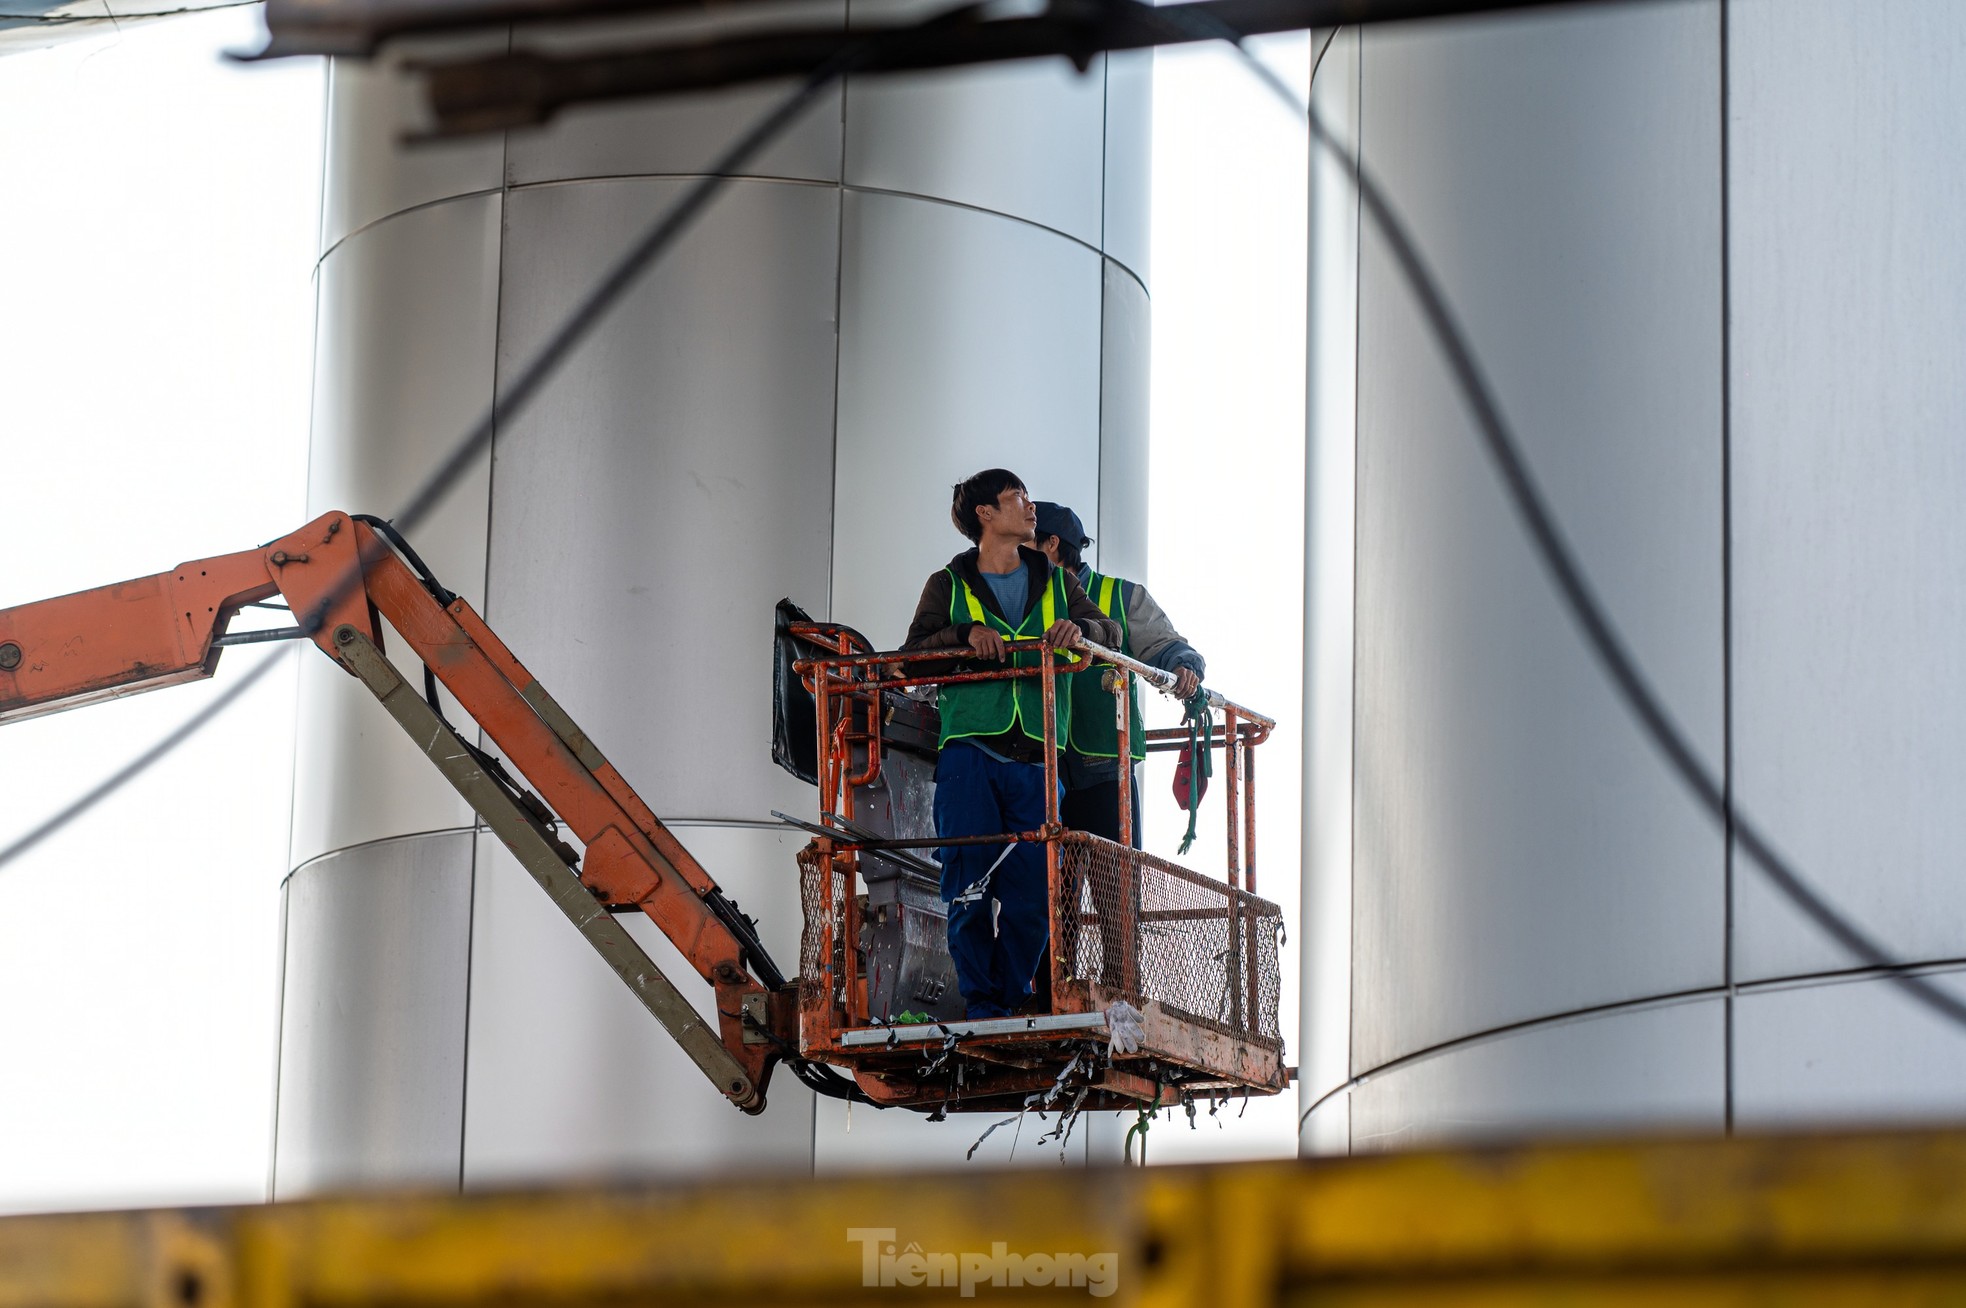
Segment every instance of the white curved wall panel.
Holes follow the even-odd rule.
[[[1150,211],[1152,175],[1153,101],[1152,87],[1153,55],[1152,51],[1125,51],[1108,54],[1105,105],[1104,180],[1102,249],[1109,257],[1119,261],[1150,289]]]
[[[286,883],[278,1109],[273,1182],[274,1198],[360,1185],[456,1185],[459,1172],[464,1111],[465,1039],[474,837],[461,832],[379,842],[332,853],[295,871]]]
[[[1304,928],[1299,932],[1300,1028],[1298,1039],[1300,1116],[1351,1076],[1352,826],[1354,731],[1355,524],[1359,201],[1341,163],[1325,150],[1314,151],[1309,172],[1308,240],[1307,399],[1303,820],[1301,830]],[[1311,86],[1312,106],[1347,151],[1355,153],[1359,111],[1359,40],[1356,27],[1331,34]],[[1301,1153],[1343,1152],[1349,1147],[1348,1096],[1339,1093],[1300,1126]]]
[[[1357,496],[1354,1065],[1361,1070],[1443,1040],[1552,1013],[1720,983],[1723,963],[1723,855],[1717,828],[1670,777],[1585,652],[1481,453],[1465,407],[1380,237],[1368,225],[1361,236]],[[1367,32],[1362,41],[1362,151],[1439,275],[1571,543],[1668,706],[1707,757],[1719,760],[1722,722],[1718,30],[1709,6],[1640,5]]]
[[[1148,463],[1150,438],[1151,308],[1146,292],[1130,272],[1109,258],[1103,262],[1102,348],[1098,459],[1098,497],[1096,509],[1073,503],[1095,544],[1089,556],[1105,574],[1145,580],[1149,553]]]
[[[1119,460],[1144,459],[1145,297],[1132,280],[1107,302],[1105,260],[1074,242],[1024,223],[918,199],[848,192],[842,268],[840,391],[833,613],[885,647],[900,643],[925,578],[968,544],[948,521],[949,487],[972,472],[998,464],[1020,473],[1036,496],[1071,503],[1089,524],[1099,522],[1103,465],[1127,495],[1134,493]],[[992,1119],[965,1113],[935,1124],[918,1115],[822,1100],[816,1104],[814,1166],[823,1171],[960,1164]],[[1119,1132],[1095,1125],[1065,1151],[1073,1161],[1115,1154]],[[976,1152],[986,1164],[1010,1162],[1014,1133],[1007,1127]],[[1021,1162],[1051,1161],[1061,1145],[1037,1146],[1038,1126],[1017,1147]],[[1101,386],[1114,400],[1110,447],[1101,445]],[[1101,323],[1108,334],[1106,366],[1101,367]]]
[[[784,967],[795,965],[800,918],[793,852],[804,838],[745,823],[810,807],[811,793],[769,763],[769,608],[780,596],[898,642],[924,577],[965,544],[946,520],[950,484],[981,467],[1004,462],[1096,523],[1106,498],[1118,507],[1108,553],[1143,557],[1148,301],[1136,276],[1097,253],[1104,225],[1122,229],[1120,257],[1144,265],[1145,126],[1150,61],[1140,60],[1119,92],[1133,135],[1102,158],[1107,82],[1037,66],[883,90],[859,82],[823,101],[750,171],[725,190],[651,275],[600,326],[414,540],[447,582],[468,596],[748,912]],[[604,268],[780,88],[574,112],[548,128],[434,155],[407,155],[391,142],[401,95],[367,73],[339,68],[324,236],[313,499],[386,513],[525,362]],[[282,1193],[398,1176],[485,1185],[636,1171],[959,1159],[986,1123],[845,1115],[781,1074],[761,1120],[730,1110],[489,835],[441,835],[462,872],[430,876],[453,900],[392,927],[463,959],[433,1049],[469,1051],[404,1090],[402,1103],[438,1124],[406,1144],[401,1105],[282,1091]],[[383,838],[465,824],[468,815],[353,683],[324,667],[305,691],[295,860],[338,849],[311,869],[409,845]],[[373,955],[353,931],[308,924],[374,920],[382,903],[363,881],[303,873],[308,898],[287,943],[290,1007],[370,982],[339,975]],[[342,1086],[353,1051],[423,1039],[423,1015],[363,1001],[357,1020],[290,1023],[282,1062],[300,1085]],[[712,995],[639,917],[628,922],[709,1017]],[[836,185],[859,114],[865,187],[929,191],[932,201]],[[1071,1144],[1073,1158],[1117,1156],[1120,1129],[1103,1117]],[[776,24],[844,13],[834,0],[747,11]],[[601,31],[521,36],[522,44],[587,42]]]
[[[1548,1136],[1644,1131],[1719,1131],[1724,1124],[1725,1064],[1724,1005],[1712,998],[1659,1005],[1540,1026],[1451,1049],[1378,1074],[1350,1093],[1350,1148],[1357,1153]]]
[[[308,503],[310,514],[336,509],[389,516],[479,417],[490,402],[498,296],[500,197],[484,196],[446,202],[403,215],[346,241],[320,263]],[[330,850],[390,836],[469,825],[471,812],[356,680],[322,658],[302,661],[299,683],[299,735],[291,857],[295,866]],[[480,460],[414,535],[413,544],[444,583],[477,604],[484,593],[488,460]]]
[[[1302,1157],[1347,1155],[1352,1151],[1351,1114],[1352,1091],[1342,1083],[1316,1096],[1300,1091],[1298,1114],[1298,1154]],[[1398,1126],[1381,1117],[1378,1129],[1385,1130]]]
[[[901,642],[925,578],[968,545],[949,520],[950,486],[991,465],[1008,467],[1025,479],[1034,496],[1073,503],[1083,519],[1097,521],[1101,299],[1101,258],[1083,246],[1025,223],[922,200],[847,192],[842,267],[833,613],[885,648]]]
[[[1948,0],[1896,0],[1887,6],[1800,0],[1730,6],[1735,692],[1737,795],[1744,808],[1827,896],[1906,960],[1966,955],[1959,849],[1966,845],[1966,685],[1958,666],[1966,628],[1960,561],[1966,557],[1966,374],[1956,365],[1966,334],[1966,251],[1958,237],[1966,183],[1959,91],[1966,78],[1966,9]],[[1852,960],[1769,890],[1738,857],[1737,966],[1744,980],[1847,967]]]
[[[326,151],[333,164],[324,171],[321,249],[324,255],[354,231],[415,206],[462,195],[496,190],[501,186],[504,145],[498,136],[478,136],[408,147],[398,144],[401,135],[424,127],[420,85],[402,72],[402,62],[420,57],[447,57],[504,52],[507,36],[499,34],[395,42],[372,61],[329,60]]]
[[[574,1176],[734,1167],[805,1166],[811,1154],[813,1095],[781,1068],[771,1080],[765,1113],[754,1118],[733,1110],[494,837],[480,835],[477,893],[471,911],[472,954],[464,1182],[470,1186],[512,1185]],[[676,833],[739,904],[759,918],[766,945],[782,966],[796,970],[798,925],[795,853],[806,837],[773,830],[688,825]],[[716,1023],[715,995],[646,917],[636,912],[618,918],[709,1023]]]
[[[1681,726],[1765,836],[1854,924],[1961,995],[1962,898],[1952,872],[1966,829],[1956,795],[1966,762],[1966,696],[1955,667],[1966,629],[1960,584],[1966,383],[1953,363],[1966,336],[1966,262],[1956,236],[1966,185],[1957,89],[1966,75],[1966,11],[1946,0],[1735,0],[1596,8],[1364,37],[1363,150],[1436,268],[1588,573]],[[1882,1124],[1957,1118],[1966,1036],[1882,977],[1837,975],[1856,961],[1788,903],[1737,849],[1727,905],[1714,829],[1679,793],[1580,648],[1499,496],[1409,299],[1368,228],[1358,293],[1356,703],[1325,705],[1356,730],[1353,848],[1339,881],[1311,851],[1312,935],[1351,899],[1352,973],[1312,984],[1305,1095],[1346,1081],[1322,1047],[1333,1024],[1352,1028],[1346,1075],[1367,1078],[1313,1113],[1305,1148],[1360,1148],[1660,1121],[1703,1129]],[[1342,270],[1313,284],[1313,369],[1319,324],[1352,308]],[[1389,1056],[1523,1021],[1530,1025],[1378,1073]],[[1568,1010],[1692,990],[1702,996],[1578,1022]],[[1338,412],[1314,419],[1317,439],[1343,425]]]
[[[805,185],[733,183],[714,210],[596,331],[495,446],[487,618],[662,815],[768,821],[770,810],[804,811],[811,791],[769,763],[771,605],[786,595],[817,614],[826,611],[832,504],[837,192]],[[526,189],[509,198],[499,351],[503,377],[526,361],[605,266],[687,183],[639,179]]]
[[[849,79],[844,172],[848,185],[937,198],[1026,219],[1099,249],[1103,222],[1103,60],[1095,59],[1084,75],[1062,60],[1028,60],[950,71]]]
[[[1735,1122],[1746,1130],[1831,1125],[1871,1125],[1922,1120],[1957,1122],[1966,1111],[1966,1032],[1921,1004],[1893,982],[1875,977],[1832,980],[1744,992],[1737,999],[1733,1026]],[[1966,998],[1966,979],[1954,970],[1930,975],[1936,983],[1957,997]]]
[[[688,175],[701,173],[757,120],[761,119],[791,93],[796,84],[773,82],[690,96],[578,106],[563,111],[544,127],[511,133],[505,175],[514,186],[540,181],[635,175]],[[515,48],[565,53],[704,38],[709,32],[845,27],[846,0],[795,0],[791,2],[721,6],[685,16],[582,24],[572,29],[515,30]],[[842,133],[841,91],[837,84],[816,97],[797,123],[740,170],[744,175],[838,181]]]

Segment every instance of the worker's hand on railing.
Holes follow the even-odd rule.
[[[1183,666],[1177,670],[1172,693],[1179,700],[1186,701],[1192,697],[1201,684],[1201,677],[1191,667]]]
[[[1007,651],[1002,636],[985,623],[977,623],[971,626],[968,636],[968,645],[980,657],[1000,662],[1005,660]]]
[[[1045,632],[1044,643],[1054,650],[1061,651],[1078,647],[1084,640],[1083,633],[1077,624],[1069,619],[1059,619]]]

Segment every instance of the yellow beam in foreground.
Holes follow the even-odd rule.
[[[1053,1169],[822,1180],[782,1179],[465,1196],[386,1196],[234,1208],[19,1218],[0,1221],[0,1308],[298,1308],[302,1305],[877,1304],[937,1298],[1044,1299],[1152,1305],[1685,1304],[1966,1304],[1966,1132],[1528,1147],[1294,1163],[1094,1171]]]

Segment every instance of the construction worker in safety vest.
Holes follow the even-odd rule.
[[[903,650],[968,649],[972,659],[918,666],[920,671],[951,672],[1003,665],[1008,655],[1018,667],[1037,664],[1035,652],[1008,653],[1006,639],[1040,637],[1054,650],[1067,650],[1086,638],[1103,644],[1121,639],[1121,628],[1088,599],[1078,581],[1029,545],[1036,530],[1035,512],[1022,481],[1005,469],[989,469],[955,485],[951,514],[957,529],[975,544],[927,579]],[[946,839],[1038,831],[1046,819],[1042,689],[1038,677],[951,683],[938,692],[941,721],[934,812],[938,837]],[[948,905],[949,947],[969,1019],[1007,1016],[1032,1000],[1032,980],[1048,939],[1047,874],[1042,845],[1026,841],[941,847],[942,898]],[[1057,678],[1055,739],[1062,742],[1068,730],[1071,676]]]
[[[1041,501],[1036,504],[1036,545],[1055,566],[1075,577],[1101,612],[1120,626],[1119,652],[1177,676],[1173,694],[1182,701],[1192,696],[1207,671],[1203,656],[1184,640],[1143,584],[1099,574],[1083,561],[1083,549],[1092,543],[1075,511],[1064,505]],[[1060,774],[1066,789],[1060,817],[1067,826],[1116,841],[1120,840],[1118,736],[1114,697],[1103,685],[1104,670],[1096,667],[1073,676],[1071,726]],[[1136,678],[1130,705],[1131,753],[1135,764],[1146,757]],[[1140,846],[1139,785],[1132,786],[1133,845]]]

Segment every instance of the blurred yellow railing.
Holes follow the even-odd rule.
[[[1113,1170],[984,1171],[818,1180],[780,1178],[469,1196],[393,1195],[231,1208],[16,1218],[0,1221],[0,1304],[47,1308],[218,1308],[223,1305],[870,1304],[973,1298],[1169,1305],[1368,1304],[1886,1304],[1966,1302],[1966,1132],[1538,1146],[1309,1162]]]

